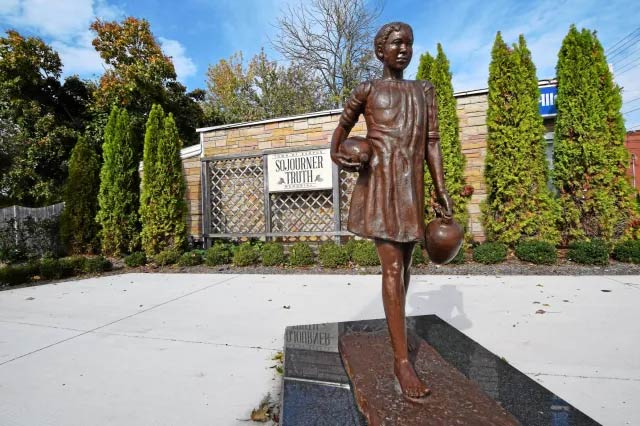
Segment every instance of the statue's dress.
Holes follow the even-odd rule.
[[[367,128],[367,138],[372,142],[373,154],[366,168],[360,171],[351,199],[348,222],[348,230],[360,236],[402,242],[420,241],[424,239],[424,163],[427,140],[439,141],[435,92],[430,82],[422,81],[382,79],[363,82],[355,89],[346,103],[340,119],[341,125],[349,130],[355,125],[360,114],[364,114]]]

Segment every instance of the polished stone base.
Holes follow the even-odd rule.
[[[444,378],[454,375],[450,369],[459,372],[455,375],[457,386],[448,388],[445,404],[432,404],[432,408],[445,407],[432,412],[432,419],[422,417],[413,424],[471,424],[486,425],[514,423],[519,422],[524,425],[565,426],[598,425],[593,420],[460,332],[434,315],[407,318],[408,327],[428,344],[421,347],[416,354],[418,364],[432,370],[431,382],[427,383],[432,389],[431,401],[442,400],[445,384]],[[281,410],[281,425],[368,425],[367,421],[358,408],[349,378],[343,365],[339,351],[339,340],[359,345],[368,339],[380,345],[386,337],[386,321],[372,320],[287,327],[285,334],[284,380]],[[388,421],[377,413],[378,424],[404,424],[397,417]],[[381,348],[370,347],[370,353],[382,354]],[[467,422],[460,418],[466,406],[468,410]],[[399,396],[398,389],[392,386],[384,393],[394,392]],[[498,423],[496,419],[503,420],[508,423]],[[393,366],[389,365],[389,375]],[[451,409],[457,411],[447,414]],[[390,379],[385,379],[388,386]]]

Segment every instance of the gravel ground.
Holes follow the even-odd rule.
[[[555,265],[537,265],[521,261],[511,255],[507,260],[499,264],[487,265],[474,262],[468,258],[463,264],[438,266],[433,264],[413,266],[412,273],[416,275],[489,275],[493,276],[512,275],[564,275],[568,276],[591,275],[640,275],[640,264],[626,263],[610,260],[609,265],[601,266],[582,265],[560,258]],[[370,267],[353,266],[333,269],[318,266],[304,267],[270,267],[260,266],[238,267],[231,265],[224,265],[213,267],[203,265],[188,267],[173,266],[159,267],[152,265],[134,268],[126,267],[122,259],[111,259],[114,265],[114,270],[101,275],[113,275],[136,272],[151,273],[211,273],[234,274],[321,274],[372,275],[381,274],[380,266]],[[0,290],[38,285],[63,281],[71,281],[85,279],[89,275],[82,275],[55,281],[37,280],[26,285],[14,286],[8,286],[0,284]]]
[[[418,275],[640,275],[640,264],[626,263],[611,260],[609,265],[599,266],[583,265],[561,259],[554,265],[537,265],[521,261],[514,257],[498,264],[486,265],[474,262],[469,260],[462,264],[437,266],[433,264],[416,266],[412,267],[412,273]],[[378,266],[374,267],[360,267],[356,266],[332,269],[318,266],[304,267],[266,267],[262,266],[240,267],[225,265],[214,267],[203,266],[181,267],[176,266],[164,267],[145,266],[138,268],[126,268],[119,262],[115,262],[116,273],[134,272],[189,273],[268,274],[380,274],[382,269]]]

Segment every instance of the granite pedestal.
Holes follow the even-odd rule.
[[[599,425],[595,421],[510,365],[433,314],[407,318],[407,327],[430,347],[419,349],[427,358],[444,363],[440,372],[446,376],[448,367],[457,370],[459,378],[463,381],[469,378],[467,385],[471,390],[467,401],[456,400],[454,404],[446,403],[440,408],[433,406],[439,413],[430,421],[426,418],[411,424],[469,424],[488,425],[495,424],[489,419],[471,415],[466,422],[457,415],[451,416],[445,415],[448,409],[476,404],[480,411],[489,410],[502,416],[506,415],[517,423],[535,426],[576,426]],[[384,319],[295,326],[285,328],[284,377],[281,411],[281,426],[306,425],[367,425],[367,421],[358,408],[352,387],[339,352],[339,340],[352,343],[370,339],[374,341],[387,338],[386,323]],[[379,424],[398,424],[398,417],[387,421],[382,417]],[[464,391],[455,398],[466,399]],[[432,386],[432,392],[437,396],[438,388]],[[484,393],[480,398],[476,392]]]

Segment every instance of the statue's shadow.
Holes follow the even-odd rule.
[[[467,329],[471,327],[472,323],[464,311],[463,295],[455,285],[448,284],[430,291],[414,292],[409,291],[406,310],[407,316],[433,314],[436,315],[459,330]]]

